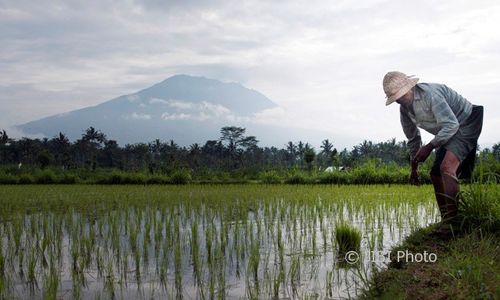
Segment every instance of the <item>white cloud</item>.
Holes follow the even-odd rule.
[[[180,113],[170,113],[166,112],[162,114],[161,117],[164,120],[187,120],[192,119],[192,116],[190,114]]]
[[[190,102],[179,100],[170,99],[168,100],[167,101],[167,105],[173,108],[175,108],[187,110],[191,109],[195,107],[195,104]]]
[[[188,120],[186,119],[201,121],[209,120],[211,119],[216,120],[224,119],[230,121],[241,122],[250,120],[249,118],[245,118],[237,116],[231,112],[231,110],[224,106],[219,104],[215,104],[207,101],[203,101],[200,103],[194,103],[185,101],[168,99],[165,102],[169,107],[176,108],[179,110],[185,112],[172,113],[166,112],[162,114],[161,118],[165,120]]]
[[[288,115],[287,111],[282,107],[274,107],[276,108],[267,109],[255,114],[253,119],[252,121],[256,123],[283,125],[283,122]]]
[[[231,111],[227,108],[222,105],[218,104],[214,104],[203,100],[199,107],[200,110],[212,115],[215,117],[219,117],[226,116],[231,114]]]
[[[133,112],[130,116],[131,119],[138,120],[151,120],[152,116],[148,114],[139,113],[135,112]]]
[[[256,115],[253,121],[311,128],[328,128],[334,134],[346,133],[357,139],[383,140],[393,137],[404,139],[396,109],[383,106],[382,78],[386,71],[399,70],[417,75],[424,81],[447,83],[473,102],[485,105],[486,118],[480,141],[500,141],[495,127],[500,121],[500,106],[497,99],[500,92],[500,37],[496,31],[500,26],[500,2],[489,0],[399,1],[380,0],[374,1],[243,1],[176,1],[167,3],[153,0],[131,1],[74,1],[49,4],[42,2],[11,0],[0,6],[0,83],[0,92],[6,88],[16,92],[0,93],[1,103],[11,125],[91,105],[147,87],[177,73],[186,73],[230,81],[237,81],[264,94],[282,106],[282,110],[272,110]],[[170,99],[168,105],[181,111],[176,117],[204,119],[213,116],[236,120],[236,116],[225,108],[206,104],[200,114],[190,111],[202,109],[193,103]],[[158,99],[151,99],[150,104],[167,104]],[[29,93],[23,90],[31,86]]]
[[[167,105],[168,103],[169,102],[163,99],[153,98],[149,100],[149,103],[152,104],[162,104]]]

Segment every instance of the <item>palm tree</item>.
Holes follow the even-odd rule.
[[[322,145],[319,147],[323,150],[320,152],[321,158],[319,159],[322,166],[324,167],[330,164],[331,162],[331,155],[333,147],[333,144],[328,141],[330,140],[326,139],[322,141]]]
[[[213,140],[208,140],[205,144],[201,149],[203,157],[205,161],[205,165],[209,167],[217,167],[221,165],[220,163],[222,156],[223,158],[224,147],[221,141]]]
[[[3,131],[0,131],[0,162],[3,162],[5,154],[5,147],[10,140],[5,130],[1,130]]]
[[[49,141],[54,151],[55,158],[58,165],[62,165],[65,169],[68,166],[69,162],[69,149],[71,145],[68,138],[61,131],[59,134]]]
[[[190,145],[188,153],[189,162],[188,162],[192,168],[197,169],[200,165],[200,159],[202,152],[201,148],[198,143],[193,143],[195,144]]]
[[[297,145],[297,155],[299,159],[300,164],[301,168],[303,165],[303,161],[305,149],[305,147],[302,141],[299,141]]]
[[[285,144],[286,148],[288,158],[288,162],[291,166],[295,165],[297,153],[297,146],[291,141],[289,141],[286,145]]]
[[[9,138],[5,130],[1,130],[3,131],[0,131],[0,145],[4,145],[8,143],[9,142]]]
[[[97,151],[102,148],[103,144],[106,142],[106,138],[105,134],[91,126],[85,132],[82,136],[83,145],[86,149],[84,151],[89,163],[91,166],[92,170],[96,170],[97,156]]]
[[[149,164],[149,169],[150,173],[154,173],[157,169],[161,159],[161,152],[164,147],[162,146],[164,146],[159,139],[155,139],[155,141],[151,142],[148,144],[149,150],[151,154],[151,160]]]
[[[307,142],[306,145],[304,153],[304,160],[306,163],[309,171],[313,170],[312,169],[312,164],[314,160],[316,155],[314,150],[312,147],[311,148]]]
[[[115,140],[109,140],[105,142],[105,145],[103,149],[103,162],[106,167],[111,167],[109,168],[118,167],[121,169],[123,168],[122,163],[121,156],[122,150],[119,146]]]
[[[18,143],[21,154],[21,161],[24,161],[30,163],[34,163],[35,161],[35,155],[37,151],[37,144],[36,140],[33,140],[25,137],[18,141]]]

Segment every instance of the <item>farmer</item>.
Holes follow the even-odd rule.
[[[451,224],[457,221],[459,184],[458,178],[470,178],[474,165],[477,141],[482,129],[483,117],[483,107],[474,105],[450,88],[443,84],[427,83],[417,83],[418,79],[400,72],[395,71],[385,74],[383,81],[383,88],[387,97],[386,106],[396,101],[400,106],[400,117],[402,128],[408,140],[411,156],[411,170],[410,183],[419,185],[418,172],[418,164],[425,161],[432,151],[436,148],[436,157],[430,173],[438,206],[441,214],[442,224]],[[423,147],[419,127],[434,135],[433,139]]]

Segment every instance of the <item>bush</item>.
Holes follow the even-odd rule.
[[[8,174],[0,174],[0,184],[14,184],[18,183],[18,181],[16,177],[12,175]]]
[[[40,184],[50,184],[55,183],[57,182],[55,174],[50,170],[43,170],[35,174],[35,183]]]
[[[66,184],[74,184],[78,182],[77,176],[76,176],[73,174],[65,174],[59,179],[59,183]]]
[[[146,176],[144,174],[140,173],[136,173],[128,174],[126,173],[122,175],[121,180],[121,184],[146,184],[147,180]]]
[[[103,175],[97,178],[95,182],[99,184],[121,184],[122,182],[122,174],[119,172],[115,171],[111,173],[106,175]]]
[[[281,179],[279,175],[276,171],[266,171],[259,174],[259,177],[262,182],[262,183],[271,184],[281,183]]]
[[[187,170],[178,170],[173,173],[170,178],[170,183],[173,184],[186,184],[190,182],[191,180],[191,175],[189,171]]]
[[[297,172],[290,175],[286,178],[285,183],[290,184],[304,184],[308,182],[306,177],[304,175]]]
[[[320,174],[318,177],[318,181],[323,184],[348,184],[349,182],[349,177],[347,172],[341,171],[336,171],[332,172],[325,172],[324,174]]]
[[[146,183],[149,184],[164,184],[169,183],[169,178],[165,176],[157,175],[153,176],[152,176],[148,178],[147,177]]]
[[[23,174],[19,176],[19,184],[33,184],[35,181],[33,177],[27,174]]]

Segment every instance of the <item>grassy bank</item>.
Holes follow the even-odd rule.
[[[43,169],[27,167],[20,168],[14,167],[4,167],[0,169],[0,184],[154,184],[221,183],[225,184],[232,183],[298,184],[407,184],[410,173],[409,167],[401,166],[394,164],[383,164],[371,161],[348,170],[327,172],[319,170],[307,170],[299,168],[266,170],[258,172],[247,170],[222,171],[212,170],[197,171],[188,169],[180,169],[167,172],[150,173],[146,171],[123,171],[115,169],[98,169],[94,170],[82,169],[75,169],[65,170],[54,168]],[[421,171],[421,178],[423,183],[430,183],[428,166],[424,166]]]
[[[500,235],[496,233],[484,233],[479,230],[460,235],[448,241],[430,235],[432,227],[418,231],[410,236],[404,244],[393,251],[409,251],[409,253],[435,253],[438,259],[435,263],[409,262],[395,262],[390,265],[389,269],[376,274],[372,280],[371,288],[361,299],[500,299],[500,288],[498,284],[500,280]]]
[[[475,184],[466,188],[462,194],[461,211],[461,223],[449,237],[433,235],[437,225],[433,225],[415,232],[407,238],[403,244],[393,249],[390,253],[410,253],[399,259],[396,255],[391,255],[391,262],[388,269],[374,275],[370,288],[360,299],[500,299],[500,293],[500,216],[500,201],[498,185],[487,185]],[[411,254],[417,253],[435,253],[437,258],[435,262],[430,261],[422,262],[411,261]]]

